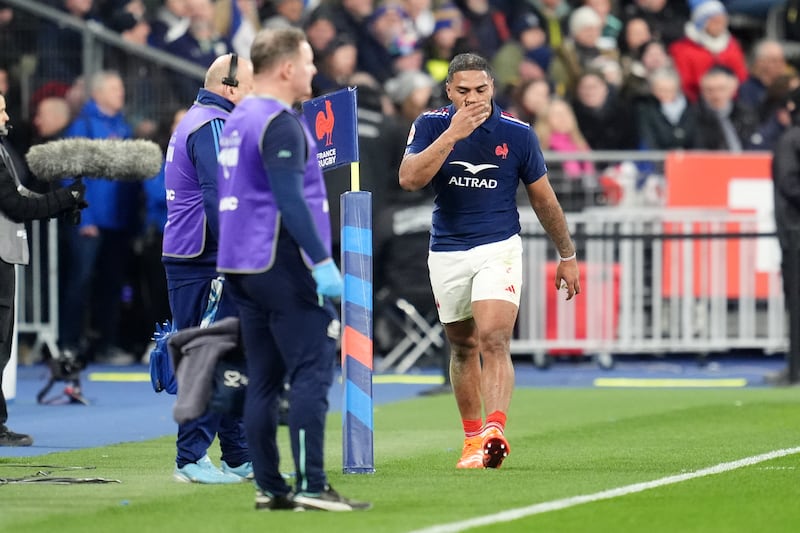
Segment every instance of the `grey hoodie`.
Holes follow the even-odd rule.
[[[239,319],[235,317],[227,317],[206,327],[197,326],[184,329],[172,334],[168,342],[168,350],[175,369],[178,386],[177,400],[173,408],[174,420],[180,424],[197,418],[206,412],[213,390],[213,377],[217,362],[227,354],[239,348]]]

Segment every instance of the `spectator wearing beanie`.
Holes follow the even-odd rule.
[[[601,58],[619,62],[619,48],[605,48],[605,42],[602,38],[603,19],[591,7],[583,6],[573,11],[569,19],[569,37],[556,52],[556,57],[550,71],[557,93],[562,96],[572,96],[577,80],[587,69],[594,62]]]
[[[496,94],[500,97],[510,97],[510,93],[526,79],[541,78],[547,78],[553,52],[548,43],[547,33],[542,19],[533,12],[527,12],[514,19],[511,24],[512,39],[508,40],[500,49],[492,61],[492,65],[495,75]],[[528,61],[535,65],[535,73],[531,72],[530,75],[522,76],[521,65],[524,61]],[[529,71],[523,68],[525,72]]]
[[[724,2],[726,9],[729,13],[746,15],[750,17],[756,17],[761,18],[765,21],[770,9],[777,6],[788,3],[785,0],[725,0]],[[691,8],[701,3],[705,0],[688,0],[687,3]]]
[[[583,0],[583,5],[590,7],[596,11],[600,16],[603,22],[602,31],[602,37],[616,42],[623,28],[623,24],[621,20],[616,17],[612,12],[612,4],[611,0]]]
[[[700,79],[712,66],[723,66],[731,70],[741,83],[748,77],[746,58],[738,41],[729,31],[727,13],[723,4],[716,0],[706,0],[695,5],[692,9],[690,21],[685,24],[685,36],[669,46],[669,50],[681,79],[682,90],[690,102],[697,102],[700,94]]]

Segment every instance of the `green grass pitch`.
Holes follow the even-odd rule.
[[[341,417],[331,414],[325,455],[332,485],[346,496],[372,501],[373,509],[362,513],[284,512],[255,512],[253,485],[204,486],[177,483],[171,478],[175,441],[171,435],[156,440],[26,458],[0,458],[0,532],[19,533],[112,532],[116,533],[171,532],[409,532],[620,487],[690,472],[776,450],[800,447],[800,389],[649,389],[516,389],[506,432],[512,452],[500,470],[455,470],[462,443],[460,424],[452,395],[421,397],[375,408],[375,474],[342,474]],[[477,527],[470,531],[569,532],[795,532],[800,526],[800,454],[792,454],[757,464],[626,495]],[[108,478],[122,483],[62,485],[2,482],[34,475],[41,470],[55,476]],[[292,471],[284,427],[280,429],[285,471]],[[215,443],[210,454],[217,464],[220,455]],[[92,466],[91,470],[63,470],[71,466]]]

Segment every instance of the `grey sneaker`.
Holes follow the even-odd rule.
[[[295,495],[294,501],[308,510],[339,511],[345,511],[366,510],[371,508],[371,503],[353,500],[345,497],[337,492],[328,484],[323,491],[318,493],[300,492]]]
[[[3,425],[0,425],[0,446],[11,447],[22,447],[31,446],[33,443],[33,439],[28,435],[13,432]]]
[[[255,509],[271,511],[276,510],[285,510],[298,512],[306,509],[295,502],[292,491],[285,495],[274,495],[257,487],[255,501]]]

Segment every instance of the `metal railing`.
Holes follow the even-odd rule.
[[[512,342],[513,354],[531,354],[536,359],[551,355],[587,354],[599,357],[602,364],[615,354],[656,354],[689,352],[703,354],[740,349],[757,350],[766,353],[785,352],[788,348],[788,334],[780,271],[776,268],[759,271],[757,245],[778,247],[774,234],[757,233],[758,215],[733,213],[727,210],[659,208],[634,209],[594,208],[567,217],[578,247],[584,293],[568,302],[553,290],[556,261],[552,246],[534,215],[522,213],[525,278],[517,334]]]
[[[759,272],[755,265],[755,244],[773,237],[756,233],[756,215],[735,215],[722,211],[696,210],[599,208],[604,202],[595,175],[577,183],[556,175],[561,162],[576,160],[615,164],[623,161],[650,164],[658,173],[667,153],[661,152],[626,151],[571,154],[545,152],[545,159],[552,171],[551,182],[559,195],[576,191],[580,197],[567,217],[580,249],[585,293],[571,303],[555,297],[552,287],[553,250],[531,210],[521,208],[525,251],[525,287],[512,351],[516,354],[586,353],[603,354],[690,352],[714,352],[740,348],[778,352],[787,350],[787,335],[780,272]],[[54,224],[31,225],[32,265],[21,270],[19,332],[36,334],[37,340],[54,350],[57,331],[57,237]],[[83,21],[34,0],[3,0],[7,4],[42,20],[57,22],[82,33],[84,76],[101,68],[105,47],[116,48],[172,71],[201,80],[205,70],[195,64],[153,48],[132,44],[97,23]],[[23,104],[22,115],[25,119],[33,87],[22,86]]]
[[[31,247],[29,264],[17,269],[17,295],[18,307],[16,311],[16,325],[18,334],[33,334],[33,342],[30,348],[34,354],[46,347],[53,356],[59,354],[58,344],[58,224],[57,220],[41,221],[35,220],[28,225],[28,240]]]
[[[205,75],[205,69],[192,62],[180,58],[152,47],[131,43],[122,38],[119,33],[108,29],[96,21],[86,21],[67,14],[44,3],[33,0],[3,0],[4,3],[40,18],[61,24],[81,32],[84,36],[85,49],[83,58],[85,67],[97,66],[94,60],[101,53],[93,49],[95,44],[99,42],[116,47],[134,55],[147,59],[160,66],[168,67],[177,72],[202,80]]]
[[[81,61],[83,66],[82,74],[86,80],[94,73],[104,68],[114,68],[114,65],[107,65],[104,61],[105,49],[109,47],[123,51],[126,55],[140,58],[149,62],[153,65],[199,81],[198,88],[204,78],[206,69],[197,64],[153,47],[140,45],[123,39],[120,34],[107,28],[95,21],[85,21],[35,0],[2,0],[15,9],[31,15],[40,21],[48,21],[81,32],[83,40]],[[37,88],[33,86],[31,73],[24,73],[20,78],[21,108],[18,116],[24,119],[28,119],[31,97]],[[35,42],[36,36],[32,35],[21,35],[21,39],[29,39]],[[167,98],[163,94],[156,97],[166,102]],[[187,107],[191,102],[185,102]]]

